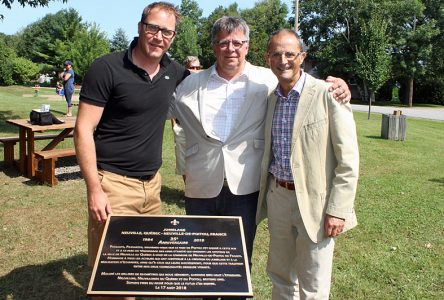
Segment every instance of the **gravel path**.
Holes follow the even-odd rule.
[[[75,158],[71,157],[66,157],[68,158],[60,158],[57,162],[55,173],[57,180],[62,181],[74,179],[78,179],[82,178],[80,170],[80,168],[77,163]]]

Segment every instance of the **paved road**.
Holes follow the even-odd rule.
[[[401,110],[403,115],[405,115],[409,117],[420,118],[436,120],[444,121],[444,108],[426,108],[422,107],[414,108],[401,107],[389,106],[372,106],[371,111],[373,113],[389,114],[393,114],[394,110]],[[352,104],[352,107],[354,111],[368,112],[368,105],[364,105]]]

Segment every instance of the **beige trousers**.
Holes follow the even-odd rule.
[[[161,202],[160,198],[161,182],[161,175],[157,172],[155,176],[149,181],[144,181],[120,175],[110,172],[100,170],[99,175],[103,191],[107,194],[113,214],[128,215],[157,215],[161,213]],[[88,230],[88,265],[92,267],[94,264],[99,247],[105,223],[99,223],[95,221],[89,215]]]
[[[272,300],[289,299],[328,299],[329,295],[331,282],[332,264],[335,240],[329,237],[318,243],[312,242],[306,231],[298,208],[295,191],[289,190],[278,185],[270,178],[267,199],[267,208],[270,238],[269,253],[267,271],[273,285]]]

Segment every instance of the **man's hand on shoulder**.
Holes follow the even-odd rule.
[[[329,89],[330,92],[333,92],[333,96],[335,100],[341,103],[345,103],[350,102],[351,98],[351,93],[347,84],[343,79],[335,77],[329,76],[328,76],[326,80],[326,82],[332,83],[332,84]]]

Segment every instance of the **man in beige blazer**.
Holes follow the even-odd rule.
[[[358,179],[359,157],[355,125],[350,104],[342,104],[332,100],[328,84],[303,72],[300,67],[306,55],[302,50],[301,40],[293,30],[283,29],[272,34],[269,41],[267,53],[267,60],[273,72],[279,80],[279,84],[274,93],[270,95],[265,126],[265,149],[261,172],[260,190],[257,217],[257,223],[268,216],[270,239],[269,255],[267,271],[273,284],[272,299],[329,299],[333,254],[335,239],[339,234],[357,225],[354,209],[354,201]]]

